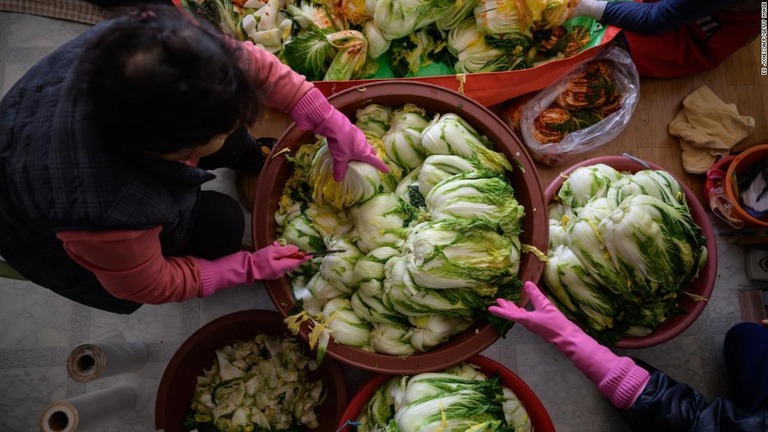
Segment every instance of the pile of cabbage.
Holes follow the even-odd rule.
[[[444,65],[440,74],[504,71],[528,68],[543,62],[575,54],[590,41],[589,29],[582,25],[563,25],[572,9],[569,0],[246,0],[185,0],[190,7],[217,22],[228,33],[241,40],[249,40],[275,54],[293,69],[311,80],[347,80],[374,76],[385,57],[394,77],[410,76],[433,63]]]
[[[689,284],[703,267],[707,259],[706,239],[692,217],[680,184],[667,171],[647,169],[632,173],[622,173],[603,163],[575,169],[563,183],[555,199],[549,206],[549,233],[548,257],[543,277],[549,292],[563,313],[584,326],[588,333],[604,343],[613,343],[623,337],[642,337],[649,334],[662,323],[680,311],[678,305]]]
[[[336,342],[373,352],[402,356],[427,351],[471,326],[478,317],[493,322],[486,308],[498,297],[517,300],[520,283],[517,277],[522,246],[519,238],[524,212],[506,175],[513,168],[504,155],[492,149],[493,144],[455,113],[430,114],[413,103],[394,108],[372,103],[356,111],[356,124],[391,170],[387,175],[362,162],[351,161],[342,183],[333,180],[333,162],[324,138],[301,147],[289,157],[294,169],[284,188],[275,217],[280,239],[304,250],[342,249],[346,252],[313,259],[289,275],[298,310],[286,321],[295,333],[302,322],[311,319],[310,347],[319,346],[318,354],[321,358],[331,334]],[[496,330],[503,334],[510,326]]]
[[[319,426],[315,410],[325,399],[322,381],[309,381],[308,372],[317,369],[317,363],[304,355],[297,339],[259,334],[250,340],[237,342],[216,351],[216,358],[211,368],[204,371],[203,375],[198,376],[190,411],[183,424],[184,429],[190,431],[209,431],[238,432],[260,430],[297,430],[301,427],[313,429]]]
[[[407,432],[430,431],[500,431],[531,432],[533,428],[528,414],[513,391],[503,386],[499,377],[488,378],[472,364],[464,363],[438,373],[424,373],[413,376],[395,376],[379,387],[362,409],[357,419],[357,432],[377,432],[392,431]]]

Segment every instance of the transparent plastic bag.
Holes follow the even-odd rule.
[[[609,46],[588,61],[579,64],[555,82],[540,91],[522,106],[520,117],[520,133],[533,158],[542,163],[553,166],[572,160],[584,153],[598,149],[617,137],[627,126],[639,97],[639,78],[637,70],[628,53],[617,46]],[[573,80],[585,71],[589,64],[604,59],[609,66],[611,78],[621,99],[620,105],[618,109],[590,126],[568,133],[558,142],[541,142],[534,137],[534,123],[542,112],[552,107],[560,108],[555,102]]]

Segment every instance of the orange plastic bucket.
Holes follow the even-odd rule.
[[[749,214],[742,206],[739,192],[737,189],[737,177],[755,165],[768,159],[768,144],[763,144],[752,147],[738,155],[731,163],[728,168],[726,173],[725,190],[728,200],[732,203],[735,216],[742,220],[747,224],[760,227],[768,227],[768,219],[764,220],[758,219]]]

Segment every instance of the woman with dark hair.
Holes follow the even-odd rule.
[[[519,323],[546,341],[551,343],[583,373],[613,405],[620,409],[634,431],[664,432],[693,431],[712,432],[721,431],[768,432],[768,328],[756,323],[740,323],[730,329],[726,335],[723,351],[733,393],[733,401],[721,397],[708,402],[704,397],[686,384],[677,382],[659,370],[638,360],[619,356],[597,342],[564,316],[531,281],[524,283],[523,289],[534,309],[526,310],[504,299],[497,299],[498,306],[490,306],[489,311],[495,315]]]
[[[41,60],[13,86],[0,103],[0,256],[31,281],[79,303],[118,313],[131,313],[144,303],[157,304],[207,296],[218,290],[262,279],[276,279],[308,259],[291,257],[298,248],[276,244],[253,252],[239,251],[246,221],[237,201],[215,191],[201,191],[200,185],[216,177],[207,170],[220,167],[260,169],[265,160],[258,141],[247,132],[265,106],[290,115],[300,128],[325,136],[334,161],[334,179],[342,181],[350,160],[366,162],[388,171],[360,131],[311,84],[272,55],[248,42],[232,41],[206,22],[172,6],[149,6],[101,23]]]
[[[648,0],[636,2],[628,1],[576,0],[576,6],[570,15],[591,17],[606,25],[612,25],[622,28],[632,58],[642,76],[665,78],[683,76],[714,68],[736,51],[751,42],[760,32],[760,11],[762,2],[758,0]]]

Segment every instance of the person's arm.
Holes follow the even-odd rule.
[[[579,327],[564,316],[541,292],[535,284],[529,281],[524,283],[523,290],[536,310],[528,311],[504,299],[497,299],[498,306],[490,306],[488,311],[497,316],[519,323],[548,342],[552,343],[561,352],[588,378],[597,386],[599,391],[617,407],[623,409],[629,408],[635,401],[649,379],[649,373],[644,369],[636,365],[632,359],[615,355],[611,350],[599,344]]]
[[[645,364],[641,367],[632,358],[616,356],[612,351],[598,343],[561,313],[532,282],[526,282],[522,288],[535,308],[530,312],[504,299],[497,299],[498,306],[490,306],[489,311],[497,316],[520,323],[529,330],[551,343],[597,386],[600,392],[619,408],[636,431],[672,432],[696,430],[709,431],[765,431],[767,413],[763,411],[750,415],[738,410],[731,402],[719,398],[708,405],[703,397],[685,384],[677,383],[661,372]]]
[[[316,87],[302,75],[297,73],[283,63],[273,54],[255,45],[250,41],[240,42],[240,46],[243,50],[243,60],[244,68],[253,86],[266,92],[265,101],[270,107],[282,113],[288,114],[295,105],[311,90]]]
[[[768,431],[768,412],[763,410],[751,414],[739,409],[735,404],[725,398],[717,398],[710,403],[700,394],[684,383],[678,383],[662,372],[646,365],[645,367],[651,371],[650,379],[632,406],[622,414],[628,419],[633,431],[646,431],[673,432],[690,429],[696,424],[698,430],[727,431]]]
[[[196,297],[201,294],[201,281],[196,259],[189,257],[172,257],[166,258],[162,255],[159,237],[161,226],[146,230],[93,232],[87,231],[60,231],[56,237],[63,242],[63,246],[68,255],[77,263],[94,274],[105,289],[115,297],[147,304],[158,304],[170,302],[177,302]]]
[[[78,231],[62,231],[56,234],[68,255],[77,263],[94,274],[105,289],[115,297],[148,304],[160,304],[170,302],[177,302],[196,297],[206,297],[219,290],[242,284],[252,283],[256,280],[277,279],[306,261],[309,257],[294,258],[290,256],[299,251],[294,245],[283,246],[276,244],[251,252],[239,252],[214,260],[206,260],[189,256],[185,257],[166,257],[162,255],[159,234],[162,228],[158,226],[148,230],[129,230],[100,232]]]
[[[586,16],[591,17],[606,25],[613,25],[632,32],[647,34],[656,34],[677,28],[706,16],[738,0],[663,0],[651,3],[644,3],[621,1],[611,2],[591,0],[580,0],[572,12],[572,16]]]
[[[289,115],[302,130],[312,131],[325,137],[334,162],[334,177],[337,182],[343,180],[349,161],[361,161],[372,165],[384,172],[390,171],[384,162],[380,160],[360,129],[353,125],[348,118],[329,103],[324,95],[301,75],[295,72],[269,52],[248,42],[243,42],[245,68],[254,85],[258,88],[267,89],[267,101],[272,108]]]

